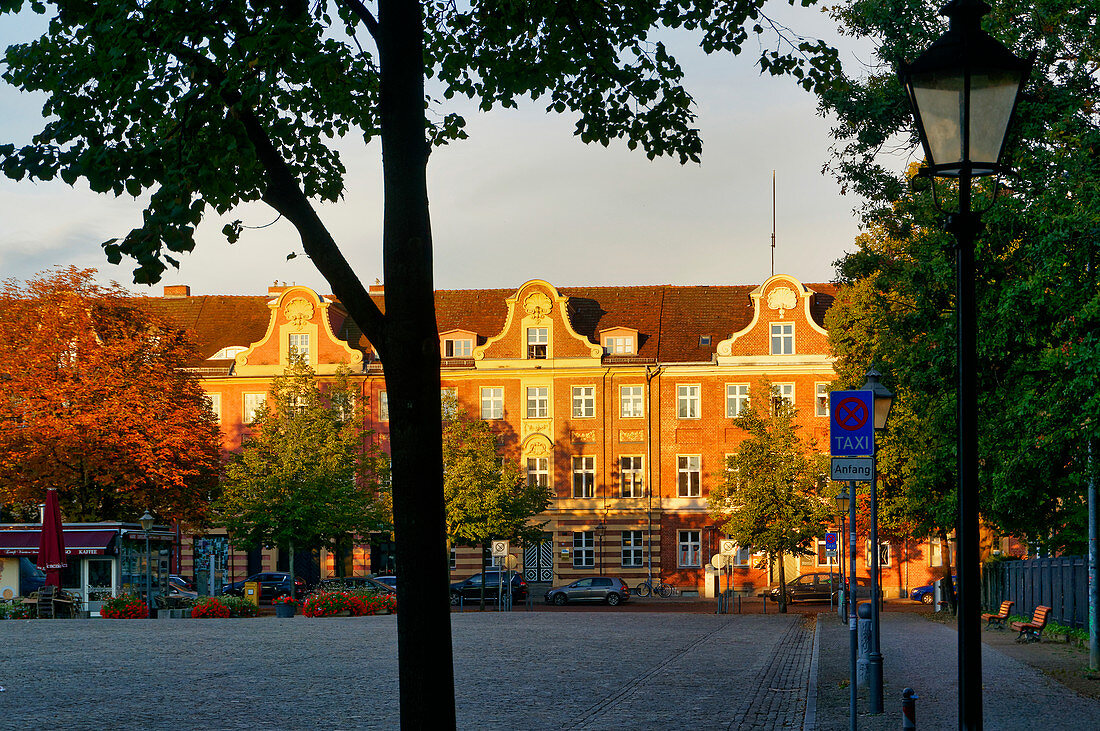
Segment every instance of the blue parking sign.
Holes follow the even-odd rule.
[[[874,409],[873,391],[832,391],[830,395],[830,453],[834,456],[874,456]]]

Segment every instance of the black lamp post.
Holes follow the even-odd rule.
[[[154,610],[151,592],[151,561],[150,532],[154,523],[154,518],[147,509],[139,520],[141,527],[145,534],[146,542],[146,599],[149,617],[152,618]]]
[[[981,228],[980,211],[971,210],[972,177],[1002,173],[1002,154],[1019,95],[1029,75],[1035,55],[1023,61],[981,29],[981,18],[992,8],[980,0],[952,0],[939,11],[950,19],[949,29],[911,65],[902,64],[899,73],[911,103],[927,162],[927,172],[932,176],[958,179],[959,210],[950,214],[946,228],[956,237],[956,308],[958,339],[958,455],[959,717],[961,729],[982,729],[978,524],[976,349],[975,259],[974,242]]]
[[[857,672],[858,638],[856,617],[858,582],[856,578],[856,528],[855,511],[856,507],[855,490],[856,483],[852,481],[848,483],[852,493],[850,495],[847,488],[835,497],[836,503],[842,517],[842,535],[843,533],[843,515],[847,510],[849,519],[848,554],[849,565],[848,576],[848,587],[846,597],[846,614],[849,626],[849,648],[850,730],[855,731],[857,714]]]
[[[846,487],[841,492],[836,495],[834,499],[836,505],[840,528],[838,544],[839,551],[838,562],[840,585],[844,592],[845,601],[848,596],[848,590],[845,578],[845,571],[844,560],[845,552],[844,547],[845,537],[845,522],[850,499]],[[846,611],[842,608],[847,604],[841,601],[841,608],[840,615],[846,617]]]
[[[868,660],[869,712],[873,714],[883,713],[883,673],[880,637],[880,619],[881,589],[877,524],[878,503],[877,498],[877,456],[873,455],[871,460],[870,505],[871,509],[870,524],[871,563],[869,567],[872,615],[872,642]],[[893,393],[879,382],[880,373],[872,368],[867,373],[862,390],[873,392],[873,411],[874,428],[876,432],[884,429],[893,401]],[[877,453],[877,442],[874,449]]]

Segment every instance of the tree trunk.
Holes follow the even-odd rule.
[[[439,341],[435,320],[431,241],[426,176],[428,145],[425,134],[421,4],[402,0],[380,0],[378,44],[381,75],[380,98],[384,194],[383,240],[386,312],[382,351],[391,417],[392,470],[398,594],[398,632],[401,728],[455,728],[454,692],[442,469]]]
[[[946,531],[940,531],[941,541],[944,548],[945,556],[944,564],[946,567],[946,573],[944,577],[946,598],[953,616],[957,616],[957,598],[955,591],[954,583],[950,578],[957,573],[954,565],[956,552],[952,551],[950,541],[948,540]]]
[[[784,555],[781,551],[778,555],[779,569],[779,582],[780,586],[779,597],[779,613],[787,613],[786,581],[785,576]]]

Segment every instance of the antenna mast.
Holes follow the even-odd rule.
[[[776,235],[776,178],[775,171],[773,168],[773,183],[772,187],[773,199],[773,222],[771,238],[771,275],[774,276],[775,272],[775,257]]]

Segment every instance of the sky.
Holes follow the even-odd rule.
[[[676,159],[651,160],[622,144],[586,145],[574,136],[571,116],[547,114],[538,103],[486,114],[464,107],[470,138],[433,151],[428,172],[437,289],[514,288],[536,277],[559,287],[647,284],[759,284],[771,275],[772,175],[776,178],[775,273],[791,274],[805,282],[832,281],[835,261],[854,248],[861,199],[841,193],[840,185],[822,170],[830,155],[829,121],[818,114],[814,97],[787,78],[758,75],[754,40],[740,56],[703,54],[688,35],[668,39],[686,74],[685,84],[695,99],[704,147],[701,164],[680,165]],[[26,279],[50,267],[71,264],[99,269],[101,281],[117,281],[137,293],[159,295],[163,285],[188,284],[193,294],[263,294],[272,283],[305,284],[324,294],[331,291],[303,253],[294,228],[262,204],[249,205],[220,218],[212,213],[198,229],[196,249],[152,287],[133,285],[129,259],[114,267],[105,260],[99,244],[127,232],[141,221],[141,201],[94,194],[83,184],[0,180],[0,279]],[[365,285],[382,280],[380,146],[349,137],[340,146],[348,171],[344,200],[319,206],[320,215]],[[41,124],[41,100],[0,82],[0,143],[25,144]],[[867,59],[870,52],[835,34],[833,23],[818,12],[773,1],[767,9],[800,32],[835,42],[849,68]],[[39,17],[0,16],[0,47],[32,37],[42,26]],[[237,243],[229,245],[219,231],[235,218],[258,229],[247,229]]]

